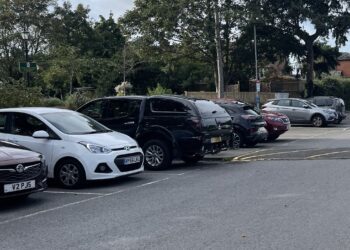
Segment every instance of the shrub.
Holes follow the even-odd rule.
[[[172,90],[170,89],[168,89],[162,86],[158,83],[156,88],[153,89],[149,88],[147,90],[148,95],[157,95],[172,94]]]
[[[42,98],[41,88],[37,87],[28,87],[23,84],[18,83],[12,84],[6,84],[2,83],[1,85],[0,83],[0,108],[16,107],[37,106],[41,106],[41,102]]]
[[[91,95],[83,93],[77,92],[74,93],[66,97],[66,99],[64,103],[66,108],[70,109],[75,110],[87,102],[93,99],[94,97]]]
[[[41,104],[42,106],[49,107],[64,107],[65,105],[64,101],[58,98],[49,97],[51,98],[46,98],[42,99]]]

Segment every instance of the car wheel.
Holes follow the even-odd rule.
[[[60,163],[57,168],[56,175],[55,174],[56,179],[60,185],[66,188],[78,188],[82,186],[86,179],[85,174],[83,167],[79,161],[72,159],[68,159],[70,160],[65,160]]]
[[[172,159],[171,151],[169,147],[164,141],[158,140],[151,140],[147,142],[143,145],[145,169],[146,168],[150,170],[160,170],[169,167],[171,163]]]
[[[242,134],[237,131],[234,131],[232,134],[232,148],[238,148],[243,146]]]
[[[182,158],[185,163],[190,164],[194,164],[203,159],[205,157],[201,155],[197,155],[195,156],[187,156]]]
[[[320,115],[315,115],[314,117],[313,115],[312,121],[312,125],[315,127],[321,127],[325,125],[325,123],[324,118]]]

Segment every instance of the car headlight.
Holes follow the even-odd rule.
[[[106,147],[99,145],[91,143],[85,142],[79,142],[79,143],[87,148],[91,153],[100,154],[107,154],[111,152],[112,152],[112,150]]]
[[[283,123],[283,120],[281,118],[275,117],[268,117],[266,118],[274,122],[278,122]]]

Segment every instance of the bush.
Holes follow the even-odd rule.
[[[157,95],[172,94],[172,90],[170,89],[168,89],[162,86],[158,83],[156,88],[153,89],[149,88],[147,90],[148,95]]]
[[[331,96],[339,97],[343,99],[344,100],[346,105],[346,109],[349,110],[350,108],[350,79],[338,77],[328,77],[321,80],[322,81],[317,81],[315,82],[314,95]]]
[[[66,99],[64,103],[66,108],[70,109],[75,110],[87,102],[93,99],[94,97],[90,94],[76,92],[66,97]]]
[[[37,87],[28,87],[23,84],[16,83],[14,84],[0,84],[0,108],[18,107],[41,106],[41,102],[42,98],[41,88]]]
[[[42,106],[49,107],[64,107],[65,105],[64,101],[58,98],[49,97],[51,98],[46,98],[42,99],[41,104]]]

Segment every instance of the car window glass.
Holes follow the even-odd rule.
[[[333,99],[329,98],[330,99],[325,99],[325,105],[328,106],[332,106],[333,104]]]
[[[0,114],[0,132],[5,132],[6,122],[7,118],[6,120],[7,115],[5,114]]]
[[[288,100],[282,99],[284,100],[279,100],[277,105],[282,106],[290,106],[290,100]]]
[[[291,106],[294,107],[303,108],[304,105],[306,105],[302,102],[297,100],[292,100],[291,102]]]
[[[70,112],[60,112],[43,114],[42,116],[51,124],[57,128],[57,129],[66,134],[77,135],[86,134],[90,134],[103,133],[112,132],[111,130],[94,120],[89,117],[79,113],[75,112]],[[61,118],[64,117],[64,119]]]
[[[245,106],[244,108],[243,106],[244,113],[250,115],[258,116],[259,115],[253,108],[249,106]]]
[[[106,117],[109,118],[115,118],[132,117],[136,118],[138,117],[141,103],[141,100],[131,100],[119,99],[117,100],[110,100],[110,103],[106,113]]]
[[[78,111],[84,114],[93,118],[98,119],[102,118],[103,110],[103,105],[104,101],[102,100],[96,100],[98,101],[94,101],[88,104],[80,110]]]
[[[202,116],[206,117],[210,117],[214,115],[227,115],[227,112],[220,106],[211,101],[205,100],[197,100],[196,99],[195,104],[199,111]]]
[[[151,110],[154,112],[177,112],[175,113],[182,112],[180,113],[186,112],[187,108],[186,106],[181,103],[173,100],[157,99],[152,99],[151,102]]]
[[[54,133],[41,121],[35,117],[32,116],[27,114],[18,113],[14,113],[12,117],[12,121],[11,132],[13,134],[25,136],[32,136],[34,132],[41,130],[46,131],[50,136],[51,137],[55,137]]]

